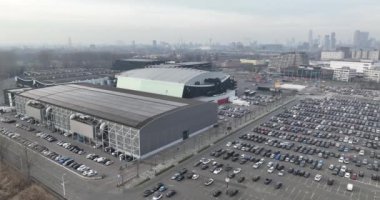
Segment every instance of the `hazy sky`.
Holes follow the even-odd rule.
[[[71,37],[74,44],[85,43],[114,43],[119,40],[123,41],[128,44],[134,39],[137,43],[150,43],[154,39],[161,41],[175,42],[182,41],[186,42],[193,41],[204,43],[212,38],[214,42],[226,43],[233,41],[247,42],[256,40],[261,43],[284,42],[293,37],[298,41],[307,40],[308,29],[313,29],[315,37],[335,31],[338,41],[351,42],[354,30],[358,29],[370,32],[371,37],[380,38],[380,0],[0,0],[0,44],[22,43],[67,43],[68,37]]]

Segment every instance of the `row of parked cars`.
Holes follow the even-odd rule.
[[[31,149],[52,160],[58,163],[67,168],[71,169],[76,172],[89,177],[97,175],[97,171],[93,170],[86,166],[77,162],[73,159],[69,157],[61,155],[55,152],[51,151],[46,147],[41,145],[36,142],[33,142],[23,138],[17,133],[15,133],[4,128],[1,128],[0,131],[2,134],[7,136],[13,139]],[[38,136],[40,137],[43,135],[41,134]]]
[[[226,105],[219,107],[218,114],[220,116],[230,117],[235,118],[241,118],[245,115],[251,112],[248,108],[240,106],[232,105]]]
[[[90,160],[92,160],[98,163],[104,164],[104,165],[108,166],[114,163],[113,162],[113,161],[105,157],[102,157],[96,154],[91,153],[87,155],[86,158]]]
[[[36,133],[36,137],[39,137],[46,140],[50,142],[54,142],[58,140],[53,136],[50,135],[46,133],[41,132],[37,132],[39,133]]]
[[[355,95],[356,96],[361,96],[371,98],[379,97],[380,95],[378,91],[374,90],[362,89],[361,87],[360,89],[351,87],[346,87],[330,86],[326,86],[325,89],[327,91],[332,92],[336,94],[351,96]]]
[[[118,151],[111,147],[105,147],[104,149],[104,153],[105,152],[117,158],[119,158],[120,161],[125,161],[130,162],[136,159],[133,156],[124,154],[124,153]]]
[[[143,192],[143,197],[147,197],[151,195],[153,195],[152,198],[152,200],[158,200],[164,197],[165,195],[168,199],[169,198],[173,196],[177,193],[175,190],[168,190],[168,186],[163,183],[160,182],[158,183],[150,189],[148,189]]]
[[[70,144],[72,143],[61,141],[57,141],[56,145],[57,143],[57,145],[66,149],[74,153],[81,155],[85,153],[83,149],[75,145]]]

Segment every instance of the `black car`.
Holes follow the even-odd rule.
[[[252,181],[257,182],[259,180],[260,180],[261,177],[259,176],[254,176],[252,179]]]
[[[276,182],[275,189],[280,189],[281,188],[283,184],[281,182],[278,182],[277,184]]]
[[[185,177],[182,175],[178,175],[180,176],[177,176],[175,180],[180,181],[182,181]]]
[[[154,191],[150,190],[145,190],[143,194],[144,197],[147,197],[154,193]]]
[[[189,173],[186,175],[187,179],[191,179],[193,177],[194,173],[192,172],[190,173]]]
[[[245,179],[245,177],[241,176],[243,177],[239,177],[237,180],[238,183],[240,183],[244,181]]]
[[[170,198],[171,197],[175,195],[176,193],[176,191],[174,190],[170,190],[166,193],[166,197]]]
[[[216,197],[220,196],[222,192],[220,191],[222,190],[216,190],[212,192],[212,196],[215,197]]]
[[[272,181],[272,179],[266,178],[264,182],[265,185],[269,185]]]
[[[329,178],[327,182],[327,185],[333,185],[334,183],[334,179]]]
[[[192,166],[197,167],[203,163],[199,161],[197,162]]]
[[[235,196],[239,191],[240,190],[234,189],[228,189],[226,192],[226,194],[230,196],[231,197]]]
[[[182,169],[178,172],[182,175],[186,174],[188,170],[185,168]]]
[[[209,168],[209,166],[204,164],[201,166],[202,171],[203,170],[205,170]]]

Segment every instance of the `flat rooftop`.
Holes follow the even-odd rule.
[[[182,109],[183,107],[190,106],[202,103],[197,101],[177,98],[123,89],[117,89],[110,87],[101,87],[88,84],[68,84],[31,90],[21,93],[18,95],[72,110],[81,113],[97,117],[136,128],[140,128],[153,119],[167,113],[176,111],[176,109]]]

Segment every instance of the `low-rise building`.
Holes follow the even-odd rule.
[[[352,61],[330,61],[330,68],[334,69],[332,70],[339,69],[340,69],[344,67],[348,67],[355,70],[359,73],[363,73],[364,69],[368,68],[369,70],[373,65],[373,63],[371,62],[362,62],[356,61],[358,62]]]
[[[364,72],[364,78],[368,81],[373,81],[379,83],[380,81],[380,69],[378,66],[377,68],[369,69],[365,69]]]
[[[321,54],[321,60],[343,60],[345,57],[345,52],[341,51],[322,51]]]
[[[357,71],[354,69],[347,67],[341,67],[343,68],[338,68],[334,69],[333,78],[333,80],[348,82],[354,77],[357,75]]]

